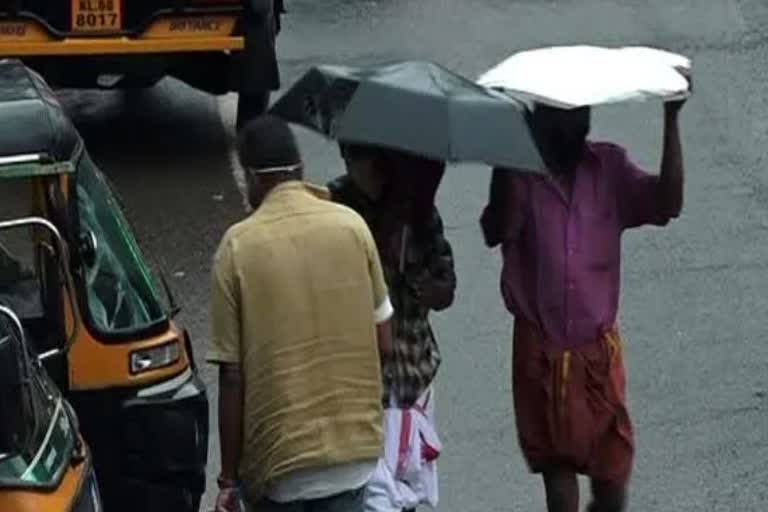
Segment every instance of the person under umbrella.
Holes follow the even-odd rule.
[[[394,511],[414,508],[420,504],[437,505],[437,478],[435,460],[440,452],[440,444],[434,428],[434,394],[432,388],[441,360],[439,349],[429,322],[429,312],[445,310],[453,303],[456,284],[452,248],[444,236],[442,220],[435,205],[435,196],[445,170],[444,162],[384,148],[342,143],[340,147],[349,173],[327,184],[331,198],[356,210],[368,223],[376,240],[395,312],[393,319],[393,356],[385,370],[385,454],[367,488],[366,509],[372,511]],[[410,436],[403,432],[405,424],[412,425]]]
[[[480,220],[487,246],[501,248],[504,263],[500,284],[508,310],[515,316],[512,366],[514,406],[520,447],[532,472],[543,474],[549,512],[575,512],[579,510],[578,472],[591,478],[593,499],[590,512],[617,512],[624,511],[634,452],[633,429],[625,402],[625,378],[620,337],[616,324],[619,296],[621,234],[627,229],[647,225],[663,226],[680,214],[683,200],[683,161],[677,120],[684,100],[665,103],[664,143],[660,175],[651,175],[638,168],[619,145],[587,141],[590,128],[590,108],[564,110],[537,104],[531,118],[535,135],[551,175],[545,176],[524,175],[494,168],[489,201]]]

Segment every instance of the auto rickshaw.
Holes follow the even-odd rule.
[[[205,485],[209,422],[206,390],[198,376],[189,335],[171,319],[177,311],[165,281],[161,280],[168,297],[166,305],[108,182],[91,159],[81,137],[42,78],[17,60],[4,60],[0,62],[0,268],[0,298],[17,313],[30,342],[56,385],[72,404],[78,416],[83,436],[91,448],[106,512],[131,511],[197,511]],[[48,223],[62,236],[71,258],[63,275],[57,271],[62,259],[48,235],[36,228],[18,230],[29,216]],[[70,344],[68,334],[79,324]],[[70,281],[72,298],[65,292]]]
[[[42,366],[39,357],[29,349],[22,325],[17,315],[7,307],[0,305],[0,510],[10,512],[101,512],[102,506],[99,491],[90,453],[78,430],[77,419],[71,406],[63,397]]]

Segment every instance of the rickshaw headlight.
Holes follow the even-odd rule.
[[[171,342],[163,345],[135,351],[130,354],[130,370],[132,374],[136,374],[145,372],[172,365],[180,359],[180,345],[177,339]]]

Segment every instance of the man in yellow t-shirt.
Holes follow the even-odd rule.
[[[245,502],[259,511],[292,511],[363,512],[364,489],[383,451],[381,363],[391,352],[389,321],[392,311],[376,247],[364,220],[350,209],[324,199],[302,182],[302,161],[291,129],[279,119],[267,116],[249,123],[238,137],[238,152],[247,177],[249,200],[255,211],[226,232],[215,255],[211,293],[212,337],[207,360],[220,366],[219,414],[222,469],[219,478],[218,512],[238,511],[241,488]]]

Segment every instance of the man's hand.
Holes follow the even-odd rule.
[[[688,99],[688,97],[682,99],[666,102],[664,103],[665,115],[668,117],[676,117],[682,109],[686,103]],[[693,82],[689,72],[687,69],[677,68],[678,72],[679,72],[685,77],[688,82],[688,90],[692,92],[693,90]]]
[[[215,512],[242,512],[242,505],[240,497],[240,492],[238,487],[221,487],[216,501]]]
[[[455,284],[448,282],[442,282],[427,278],[421,278],[414,286],[414,291],[419,301],[424,305],[434,310],[439,311],[447,308],[452,304],[454,297],[454,292]]]

